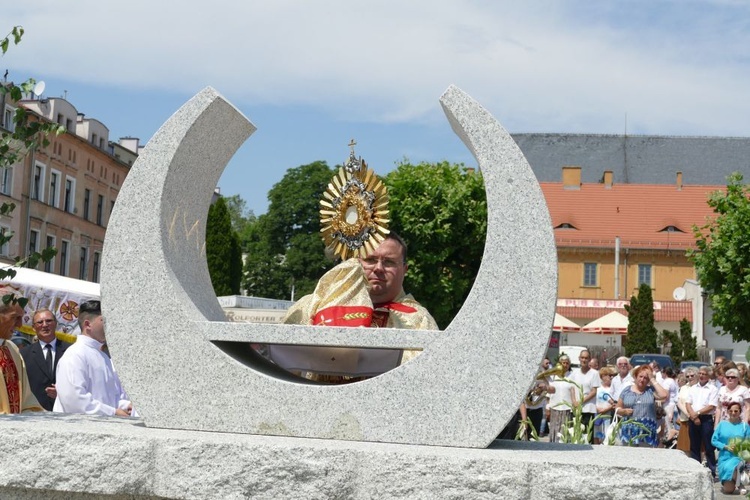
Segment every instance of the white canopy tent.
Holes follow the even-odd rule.
[[[616,311],[613,311],[585,325],[580,330],[585,333],[610,334],[627,334],[628,326],[628,318],[622,314]]]
[[[553,331],[557,331],[566,333],[571,332],[579,332],[581,328],[580,326],[567,318],[555,312],[555,316],[553,326]]]

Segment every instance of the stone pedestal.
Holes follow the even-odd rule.
[[[708,470],[678,451],[497,441],[488,449],[456,448],[311,439],[147,428],[138,420],[51,414],[0,418],[4,439],[0,451],[0,497],[29,499],[156,498],[204,499],[283,498],[377,498],[566,499],[570,498],[647,499],[713,499],[713,486]]]

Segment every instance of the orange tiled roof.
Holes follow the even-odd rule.
[[[684,318],[692,322],[692,303],[689,301],[660,301],[655,304],[654,315],[655,322],[679,322]],[[628,312],[623,308],[619,307],[587,307],[565,306],[558,305],[556,309],[557,313],[570,319],[581,319],[592,320],[604,316],[610,312],[615,311],[627,316]]]
[[[725,189],[725,186],[707,186],[685,185],[679,191],[675,185],[655,185],[615,184],[608,188],[602,183],[582,184],[580,189],[565,189],[561,182],[540,184],[549,208],[555,235],[555,242],[558,247],[569,247],[614,248],[615,237],[619,235],[622,248],[641,249],[682,250],[694,247],[695,240],[692,233],[692,225],[703,225],[708,217],[715,215],[707,203],[708,195],[716,190]],[[663,231],[671,225],[680,230],[673,232]],[[557,228],[566,223],[572,225],[575,229]]]

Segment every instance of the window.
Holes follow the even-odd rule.
[[[15,124],[13,120],[13,116],[15,111],[12,107],[6,106],[3,117],[3,124],[4,128],[10,132],[14,132]]]
[[[54,257],[48,261],[44,263],[44,272],[52,273],[54,269]],[[47,235],[46,240],[46,248],[51,248],[55,247],[56,240],[55,236]]]
[[[92,273],[92,279],[93,281],[98,283],[99,281],[100,255],[100,252],[94,252],[93,260]]]
[[[101,227],[103,220],[103,213],[104,199],[103,195],[98,195],[97,209],[96,220],[96,224],[100,225]]]
[[[652,282],[652,264],[638,264],[638,285],[645,284],[651,286]]]
[[[9,241],[4,241],[0,246],[0,255],[5,256],[9,256],[10,252],[9,247]],[[3,238],[8,237],[12,235],[10,228],[5,226],[0,226],[0,234]]]
[[[589,287],[597,286],[597,263],[584,263],[584,281],[583,285]]]
[[[79,274],[79,279],[84,280],[87,278],[87,247],[81,247],[80,255]]]
[[[35,252],[38,252],[39,231],[33,230],[31,230],[29,236],[29,254],[31,254]]]
[[[111,217],[111,215],[115,205],[115,201],[113,200],[111,200],[110,206],[110,210],[109,212]]]
[[[84,219],[88,221],[89,219],[89,210],[91,193],[90,189],[85,189],[84,192],[83,216]]]
[[[0,193],[10,196],[12,193],[13,167],[6,167],[2,169],[2,174],[0,180]]]
[[[75,179],[68,177],[65,183],[65,194],[64,205],[63,209],[67,212],[74,212],[75,208],[74,204],[75,190]]]
[[[59,270],[59,274],[63,276],[67,276],[68,272],[68,264],[69,242],[64,240],[61,242],[60,253],[59,252],[60,259]]]
[[[43,200],[44,175],[46,166],[40,163],[36,163],[34,167],[34,175],[32,187],[31,199],[38,200]]]
[[[56,208],[59,203],[59,183],[61,176],[60,172],[51,169],[50,180],[48,196],[48,204]]]

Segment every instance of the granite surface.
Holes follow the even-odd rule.
[[[454,448],[246,435],[148,428],[130,419],[51,414],[34,416],[0,416],[4,440],[0,450],[0,498],[85,500],[102,498],[123,499],[169,498],[190,499],[301,498],[310,499],[344,498],[349,499],[392,498],[550,499],[597,498],[632,500],[651,499],[712,499],[714,489],[708,470],[676,450],[581,446],[496,440],[488,449]]]
[[[488,210],[488,230],[482,265],[471,293],[453,322],[443,332],[416,332],[381,329],[376,335],[364,329],[226,323],[210,282],[204,252],[205,221],[213,190],[229,158],[255,127],[212,88],[204,89],[175,113],[151,139],[126,178],[110,221],[103,253],[101,291],[109,343],[115,365],[136,409],[149,427],[479,448],[487,447],[509,421],[525,395],[545,351],[555,311],[556,291],[556,255],[550,219],[543,195],[526,160],[510,136],[486,110],[456,87],[450,87],[439,100],[452,127],[477,159],[486,183]],[[341,386],[310,385],[284,376],[249,353],[248,342],[351,346],[423,348],[419,357],[374,379]]]

